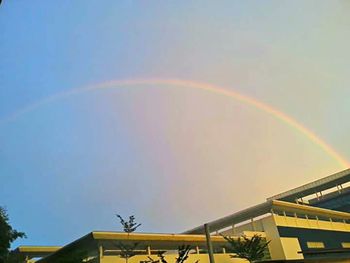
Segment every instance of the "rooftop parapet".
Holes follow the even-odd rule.
[[[294,202],[298,199],[317,193],[321,192],[334,187],[340,186],[345,183],[350,182],[350,169],[347,169],[340,172],[334,174],[312,182],[290,190],[273,196],[266,199],[269,201],[272,200],[280,200]]]

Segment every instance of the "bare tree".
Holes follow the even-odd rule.
[[[121,224],[123,227],[124,232],[129,233],[136,231],[136,229],[142,224],[135,222],[135,216],[133,215],[129,216],[129,217],[128,221],[125,221],[122,216],[121,216],[118,214],[115,215],[119,218]]]
[[[165,261],[165,257],[164,255],[165,251],[158,251],[157,257],[158,255],[158,260],[155,260],[149,256],[148,255],[148,260],[147,260],[144,262],[142,263],[167,263],[166,259]]]
[[[179,247],[178,248],[178,257],[174,258],[177,260],[174,262],[179,263],[183,263],[188,259],[188,255],[191,250],[191,247],[188,245],[183,245]],[[159,259],[157,260],[152,259],[154,258],[148,257],[149,260],[148,260],[142,263],[168,263],[165,259],[164,255],[165,251],[160,251],[157,256],[158,256]],[[194,263],[198,263],[200,261],[198,260]]]
[[[120,256],[125,259],[126,263],[128,263],[129,258],[136,255],[137,254],[135,250],[138,246],[138,243],[127,244],[121,243],[123,242],[119,242],[115,245],[120,249]],[[120,223],[122,226],[125,233],[131,233],[135,231],[141,224],[135,222],[135,218],[134,215],[129,216],[129,219],[126,221],[121,215],[117,214],[116,215],[119,219]]]
[[[176,263],[181,263],[185,262],[188,258],[188,255],[191,249],[192,248],[188,245],[183,245],[178,248],[178,257],[176,259]]]

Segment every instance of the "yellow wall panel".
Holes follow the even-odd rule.
[[[303,259],[303,255],[300,253],[301,249],[299,242],[297,238],[288,238],[285,237],[281,238],[281,241],[285,256],[285,259]]]

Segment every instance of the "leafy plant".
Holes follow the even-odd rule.
[[[4,261],[7,263],[14,263],[25,262],[26,256],[22,254],[16,253],[14,251],[10,251],[12,252],[9,252],[7,259]]]
[[[257,234],[256,234],[249,238],[244,235],[235,239],[231,237],[227,236],[223,236],[225,239],[229,244],[231,248],[233,253],[235,253],[235,255],[229,255],[233,258],[242,258],[248,260],[249,262],[253,262],[261,260],[265,257],[265,252],[266,254],[267,247],[270,241],[267,242],[264,238]]]
[[[9,252],[10,246],[12,242],[19,238],[24,238],[26,237],[25,233],[17,231],[18,230],[13,229],[9,223],[9,217],[5,208],[1,207],[0,208],[0,263],[5,263],[7,260],[9,256]]]

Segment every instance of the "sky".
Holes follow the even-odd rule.
[[[347,165],[341,162],[304,133],[269,112],[234,97],[174,83],[170,79],[214,85],[261,103],[294,120],[314,134],[346,160],[350,160],[349,117],[350,77],[349,71],[350,51],[350,4],[346,1],[145,1],[79,0],[44,1],[4,0],[0,8],[0,205],[7,208],[13,227],[27,233],[27,239],[17,241],[12,245],[63,245],[93,230],[122,230],[115,215],[134,215],[141,224],[140,231],[177,233],[264,201],[267,197],[345,169]],[[125,80],[133,81],[141,79],[150,81],[121,85],[116,83]]]

